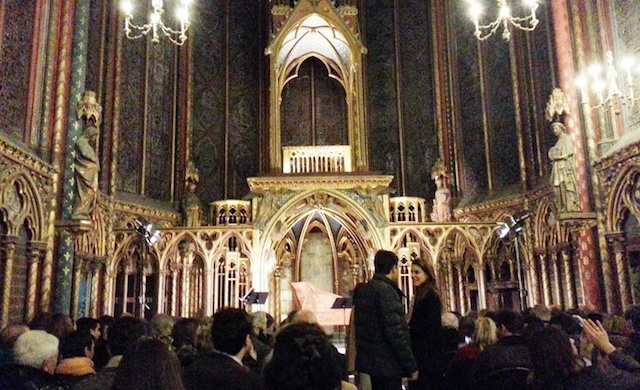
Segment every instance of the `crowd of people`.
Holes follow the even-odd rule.
[[[74,322],[68,315],[42,313],[28,324],[9,325],[0,331],[0,390],[174,390],[244,389],[273,390],[337,390],[464,389],[640,389],[640,307],[631,307],[624,316],[602,314],[582,309],[564,310],[538,305],[521,313],[508,310],[472,312],[462,316],[456,313],[443,313],[432,267],[419,259],[412,263],[412,279],[415,290],[407,314],[404,309],[403,295],[397,286],[397,256],[391,252],[379,251],[374,258],[375,274],[369,282],[357,285],[353,295],[354,304],[346,355],[339,352],[311,311],[292,311],[279,325],[267,312],[248,313],[239,308],[224,308],[207,318],[177,318],[159,313],[149,321],[124,314],[117,317],[81,318]]]

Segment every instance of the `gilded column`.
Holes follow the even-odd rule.
[[[542,293],[543,302],[545,306],[550,306],[551,302],[550,303],[549,284],[549,276],[547,268],[547,257],[545,253],[539,253],[538,256],[541,267],[541,275],[540,275],[542,287]]]
[[[448,311],[455,311],[455,293],[453,277],[453,273],[451,263],[445,263],[445,274],[447,286],[447,291]]]
[[[178,292],[177,285],[178,287],[179,268],[179,264],[172,264],[172,268],[170,272],[171,276],[171,289],[172,293],[170,313],[173,317],[178,315],[177,310],[177,296]]]
[[[79,310],[80,293],[80,289],[81,281],[83,277],[83,272],[85,264],[85,260],[77,255],[74,262],[72,291],[71,298],[71,315],[73,319],[77,318]]]
[[[275,318],[280,319],[282,314],[281,303],[281,284],[282,270],[282,266],[276,266],[273,273],[274,277],[274,298],[273,296]]]
[[[98,313],[99,291],[100,281],[102,277],[104,265],[104,259],[95,258],[91,265],[91,282],[90,305],[90,309],[89,313],[92,318],[98,318]]]
[[[37,293],[39,270],[40,263],[44,249],[39,245],[33,243],[29,243],[27,248],[28,264],[28,274],[27,297],[27,309],[25,315],[25,321],[27,323],[33,319],[35,315],[37,304]]]
[[[582,213],[591,212],[590,193],[587,185],[589,178],[584,144],[579,112],[578,99],[575,86],[576,76],[575,72],[571,19],[576,23],[580,20],[580,12],[575,12],[569,17],[568,2],[564,0],[552,0],[551,4],[556,52],[558,64],[560,86],[567,96],[570,105],[571,113],[566,116],[565,125],[575,147],[575,160],[580,204]],[[586,304],[593,306],[601,310],[605,309],[600,284],[597,277],[599,264],[596,252],[596,242],[593,229],[587,228],[581,230],[578,239],[578,255],[581,260],[583,273],[582,278]],[[606,269],[604,275],[606,285],[609,281]],[[576,6],[577,2],[571,6]]]
[[[460,312],[465,315],[467,305],[466,304],[465,294],[465,290],[463,270],[462,264],[457,264],[456,267],[459,277],[459,283],[458,290],[460,302]]]
[[[10,311],[11,291],[12,286],[11,282],[13,271],[13,260],[16,248],[16,244],[18,241],[18,237],[14,236],[5,236],[0,237],[4,251],[3,255],[4,259],[4,273],[3,277],[2,300],[2,307],[0,313],[1,314],[0,321],[0,328],[3,328],[8,325],[9,315]]]
[[[630,279],[627,271],[628,269],[626,258],[626,242],[624,233],[617,234],[608,234],[606,238],[611,249],[610,252],[614,254],[614,262],[617,278],[618,291],[620,298],[620,306],[622,313],[627,309],[628,305],[632,303],[632,298],[630,284]]]
[[[75,141],[82,133],[84,125],[81,119],[76,115],[75,110],[81,100],[85,87],[88,46],[88,25],[90,14],[90,0],[76,0],[74,14],[73,43],[71,55],[70,84],[68,99],[66,134],[66,142],[64,154],[64,168],[62,174],[62,183],[61,188],[62,198],[60,215],[62,220],[67,221],[71,220],[75,199]],[[74,263],[74,240],[70,232],[64,230],[59,233],[58,250],[57,254],[58,264],[55,278],[56,282],[54,307],[56,312],[72,314],[77,314],[71,312],[72,290]]]
[[[565,287],[564,291],[565,293],[565,302],[566,300],[565,308],[570,308],[575,307],[575,296],[573,286],[573,279],[571,269],[571,257],[567,251],[567,249],[563,249],[561,252],[562,265],[564,270],[564,278],[563,283]]]
[[[486,287],[485,278],[484,271],[483,273],[481,266],[477,271],[478,298],[479,299],[478,306],[480,308],[482,308],[487,307],[486,294]]]
[[[190,272],[195,246],[192,242],[182,242],[179,246],[179,250],[182,266],[182,291],[181,316],[188,317],[192,299],[190,288]]]
[[[550,256],[551,266],[551,270],[553,286],[552,285],[553,303],[555,304],[562,304],[561,289],[561,278],[559,269],[558,264],[558,254],[554,251]]]

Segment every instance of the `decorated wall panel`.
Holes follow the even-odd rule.
[[[37,1],[6,0],[2,3],[4,19],[0,21],[0,67],[2,71],[0,75],[0,130],[15,140],[23,141],[28,112],[27,107],[30,76],[30,66],[32,50],[32,41]]]
[[[175,66],[176,51],[174,45],[153,45],[149,46],[150,58],[147,75],[148,79],[148,96],[146,140],[145,157],[146,161],[145,184],[145,194],[154,199],[166,201],[172,200],[171,185],[172,180],[174,141],[174,120],[176,109],[174,104],[176,71]]]
[[[481,44],[484,62],[482,66],[485,70],[487,109],[491,137],[490,142],[490,147],[492,154],[491,168],[493,184],[498,188],[518,183],[519,177],[518,142],[517,143],[515,118],[516,112],[513,97],[513,86],[510,67],[509,44],[498,37],[494,37]]]
[[[428,70],[433,69],[432,36],[429,3],[421,0],[404,0],[398,2],[399,22],[399,44],[401,69],[402,107],[405,151],[406,187],[406,195],[424,197],[428,199],[432,198],[436,187],[431,179],[431,169],[438,157],[438,137],[434,119],[433,73]]]
[[[225,21],[226,5],[225,0],[218,0],[205,3],[194,3],[193,19],[191,28],[193,44],[193,58],[192,155],[192,159],[200,171],[201,181],[198,186],[197,193],[203,203],[224,198],[225,135],[225,99],[226,81],[225,40],[227,29]]]
[[[487,184],[486,162],[481,95],[480,65],[477,53],[477,41],[472,34],[473,30],[467,15],[466,5],[461,1],[451,5],[452,13],[452,29],[456,50],[455,54],[456,60],[455,64],[456,82],[455,88],[458,105],[459,125],[459,146],[461,150],[460,159],[458,163],[463,176],[460,185],[460,189],[463,196],[477,194],[486,190]]]
[[[120,84],[117,88],[120,95],[120,104],[118,108],[119,122],[118,136],[119,140],[117,154],[117,189],[124,192],[137,194],[141,192],[142,165],[145,109],[145,84],[146,40],[131,41],[123,40],[121,50]]]
[[[228,108],[230,117],[228,125],[229,161],[229,167],[227,171],[227,198],[234,199],[240,199],[249,192],[246,179],[258,174],[260,131],[259,111],[260,107],[260,80],[262,76],[260,72],[260,63],[267,61],[263,53],[265,42],[261,42],[261,9],[259,1],[229,1],[229,43],[228,54],[229,72],[228,76],[229,84]]]
[[[396,74],[397,70],[394,57],[395,48],[394,41],[394,1],[382,0],[375,0],[363,4],[364,26],[363,41],[368,50],[365,62],[367,101],[367,115],[369,136],[370,162],[371,170],[395,176],[392,187],[399,188],[398,181],[400,177],[400,165],[398,131],[398,118],[396,92]]]

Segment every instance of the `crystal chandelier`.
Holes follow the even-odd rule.
[[[631,108],[639,98],[635,96],[634,73],[640,73],[640,66],[634,58],[629,56],[620,61],[619,66],[615,65],[612,51],[606,52],[607,62],[606,67],[598,63],[592,64],[587,71],[587,75],[581,75],[576,80],[576,84],[580,89],[583,102],[587,101],[589,90],[597,94],[598,102],[593,108],[609,107],[614,109],[616,114],[620,112],[620,105],[625,105]],[[625,76],[626,85],[621,89],[618,84],[619,68]]]
[[[127,37],[132,40],[151,34],[151,42],[158,43],[161,38],[165,37],[175,44],[179,46],[183,45],[187,38],[186,32],[190,24],[188,8],[191,0],[180,0],[176,7],[176,18],[179,20],[180,26],[179,30],[175,30],[167,26],[163,21],[164,8],[163,0],[152,0],[151,4],[153,9],[150,15],[148,23],[141,25],[137,25],[132,22],[133,16],[133,5],[131,0],[122,0],[121,5],[121,9],[125,17],[125,25],[124,30]]]
[[[494,21],[488,24],[480,24],[480,18],[484,11],[482,4],[477,0],[468,0],[469,4],[469,12],[472,20],[475,26],[475,35],[478,40],[483,41],[492,36],[501,26],[503,27],[502,38],[507,41],[511,38],[510,25],[525,31],[533,31],[536,27],[539,21],[536,16],[536,12],[538,7],[538,0],[523,0],[523,6],[530,11],[529,15],[521,17],[513,17],[512,10],[509,0],[497,0],[498,10],[498,16]]]

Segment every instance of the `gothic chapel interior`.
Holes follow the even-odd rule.
[[[149,35],[132,41],[125,32],[125,16],[117,0],[0,0],[0,326],[28,321],[41,312],[62,312],[78,317],[127,312],[148,318],[159,312],[182,317],[210,315],[223,306],[242,306],[241,298],[251,290],[270,293],[265,303],[257,306],[279,318],[300,305],[300,281],[324,292],[345,296],[373,274],[373,255],[381,248],[399,254],[399,287],[411,296],[410,264],[419,257],[433,264],[443,307],[449,311],[531,307],[538,302],[567,309],[584,305],[614,314],[640,301],[640,104],[633,93],[640,75],[640,9],[630,0],[540,0],[536,10],[537,26],[528,32],[506,23],[509,38],[500,30],[484,41],[476,38],[467,0],[192,0],[186,39],[179,46],[160,33],[156,43]],[[151,0],[130,0],[140,25],[152,9]],[[600,80],[575,83],[595,63],[603,64]],[[164,17],[170,25],[178,0],[166,0]],[[494,1],[484,0],[486,20],[499,13]],[[628,55],[636,57],[629,71],[616,67]],[[513,0],[512,14],[524,11],[524,2]]]

